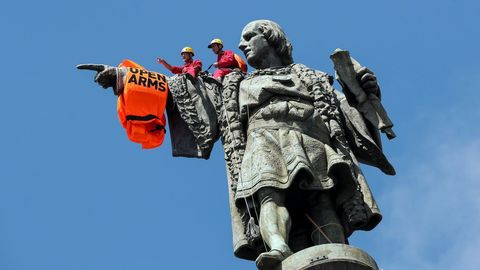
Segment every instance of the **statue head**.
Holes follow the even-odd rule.
[[[268,20],[257,20],[249,23],[243,29],[239,45],[239,49],[243,51],[248,62],[252,67],[259,68],[265,68],[275,66],[285,66],[293,63],[292,52],[292,46],[281,27],[275,22]]]

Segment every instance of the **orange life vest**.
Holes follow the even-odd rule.
[[[132,141],[141,144],[144,149],[154,148],[159,146],[164,142],[166,119],[164,113],[166,105],[168,93],[168,85],[165,75],[148,71],[141,66],[129,60],[124,60],[118,67],[126,67],[128,70],[124,85],[124,89],[118,98],[117,105],[117,110],[120,122],[126,130],[128,138]]]
[[[234,57],[238,65],[238,66],[245,75],[246,73],[248,68],[246,63],[240,55],[236,54],[234,54]]]

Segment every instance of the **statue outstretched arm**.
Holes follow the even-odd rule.
[[[201,78],[196,79],[188,74],[180,74],[169,78],[161,77],[166,79],[168,86],[168,95],[166,107],[172,143],[172,150],[174,156],[203,158],[208,159],[214,143],[218,137],[218,130],[215,109],[211,101],[215,99],[212,95],[212,91],[207,91],[207,86],[212,86],[211,83],[203,82]],[[149,86],[151,76],[155,77],[156,72],[151,72],[134,63],[127,59],[118,67],[101,64],[81,64],[76,67],[81,70],[91,70],[96,72],[94,81],[104,88],[112,87],[115,95],[120,96],[124,91],[126,80],[130,73],[137,73],[143,77],[134,82],[142,85]],[[133,65],[139,68],[134,69],[125,67]]]

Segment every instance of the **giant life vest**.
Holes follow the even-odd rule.
[[[141,144],[143,149],[148,149],[158,147],[164,142],[166,119],[164,113],[166,105],[168,93],[168,86],[166,76],[155,72],[148,71],[141,66],[129,60],[124,60],[118,67],[126,67],[128,71],[126,77],[124,84],[124,89],[118,98],[117,105],[117,110],[120,122],[126,130],[128,138],[132,141]]]

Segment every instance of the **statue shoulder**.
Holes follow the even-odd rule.
[[[292,72],[293,72],[309,87],[315,84],[319,83],[330,88],[333,92],[333,89],[334,77],[325,72],[311,68],[303,64],[297,63],[296,64],[292,64]]]

